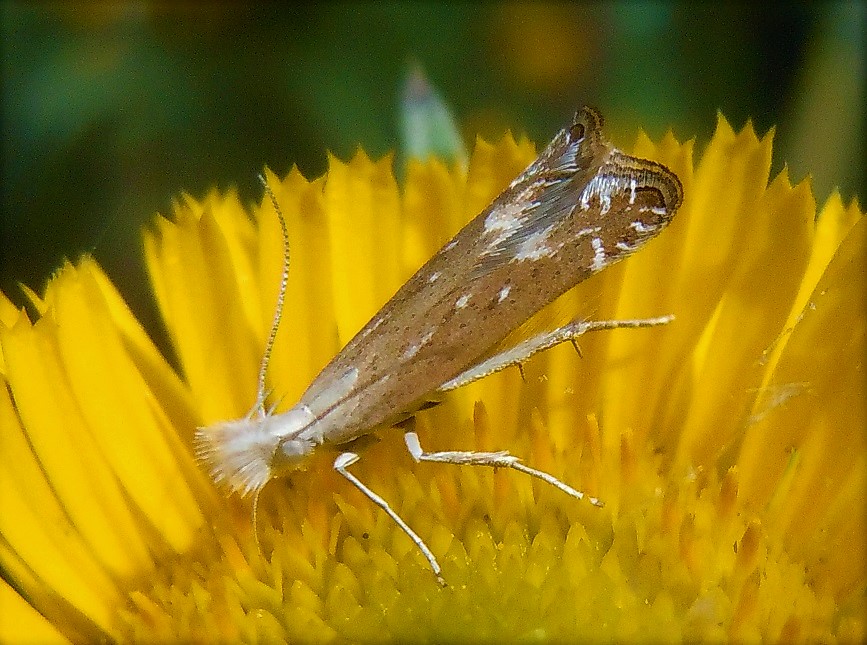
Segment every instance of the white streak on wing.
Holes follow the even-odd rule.
[[[441,275],[441,272],[437,271],[430,275],[428,279],[428,283],[433,283],[437,281]]]
[[[470,294],[464,294],[456,301],[455,305],[455,309],[461,309],[465,307],[468,303],[470,299]]]
[[[550,226],[540,231],[535,232],[522,241],[519,245],[513,260],[518,262],[528,260],[534,261],[546,257],[553,255],[554,251],[547,243],[550,234],[554,226]]]
[[[302,399],[313,415],[317,417],[332,408],[348,395],[354,387],[359,377],[359,370],[355,367],[351,367],[339,377],[328,383],[324,387],[317,390],[312,397],[305,395]]]
[[[509,184],[508,189],[512,189],[514,188],[526,179],[527,173],[526,171],[520,174],[513,179]]]
[[[503,302],[508,296],[511,290],[511,285],[506,284],[500,291],[498,295],[498,303]]]
[[[505,204],[491,211],[485,219],[484,234],[501,234],[505,232],[509,234],[518,229],[521,225],[528,207],[528,203],[517,199],[515,202]]]
[[[374,321],[365,329],[364,329],[362,333],[361,338],[365,338],[374,331],[384,322],[385,318],[383,317],[379,317]]]
[[[666,207],[645,207],[647,206],[639,208],[639,211],[643,213],[649,212],[655,214],[653,215],[662,216],[666,215],[669,211]]]
[[[631,205],[635,204],[637,183],[635,179],[631,178],[629,183],[630,187],[630,195],[629,204]]]
[[[636,220],[637,221],[630,222],[629,226],[637,232],[641,234],[646,233],[652,232],[654,229],[654,227],[645,225],[643,222]],[[645,208],[640,210],[646,210]]]
[[[583,237],[588,235],[597,234],[602,231],[601,227],[587,227],[589,228],[584,228],[578,231],[576,235],[578,237]]]
[[[540,188],[548,184],[543,178],[532,183],[508,202],[499,205],[488,214],[485,220],[483,233],[493,239],[485,240],[494,252],[513,236],[517,234],[526,223],[531,212],[541,204],[535,198]]]
[[[583,190],[579,198],[582,209],[586,210],[589,206],[594,196],[599,200],[601,214],[604,215],[610,210],[612,194],[616,191],[628,188],[631,190],[631,202],[634,201],[635,194],[633,185],[634,179],[627,180],[623,178],[605,173],[601,173],[594,176],[588,183]]]
[[[594,271],[598,271],[606,266],[606,256],[604,246],[601,238],[596,237],[591,240],[591,244],[594,251],[594,257],[592,261],[591,267]]]
[[[632,252],[639,248],[643,240],[639,240],[635,245],[630,245],[624,242],[618,242],[614,245],[617,249],[625,252]]]
[[[405,360],[410,360],[418,353],[420,349],[430,341],[434,334],[434,329],[428,332],[416,342],[409,344],[402,354],[402,358]]]
[[[430,342],[430,341],[433,337],[435,333],[435,330],[429,330],[421,339],[419,345],[421,346],[425,345]]]

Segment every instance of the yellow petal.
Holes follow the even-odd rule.
[[[846,514],[840,504],[864,498],[865,436],[865,388],[862,358],[865,351],[865,277],[867,270],[864,242],[867,231],[867,218],[862,218],[850,230],[816,286],[790,336],[767,385],[763,389],[739,459],[743,497],[754,509],[768,503],[789,467],[794,452],[798,457],[786,500],[772,509],[774,536],[788,545],[795,557],[804,558],[822,584],[831,584],[833,593],[841,593],[864,579],[867,526],[861,513]],[[835,564],[838,560],[845,561],[845,568]],[[835,531],[828,533],[829,525],[835,525]],[[837,576],[828,578],[831,568]]]
[[[334,299],[340,346],[344,346],[398,287],[400,255],[397,234],[399,230],[399,200],[397,187],[390,169],[391,159],[387,157],[375,163],[360,151],[349,163],[344,163],[333,157],[329,157],[329,173],[324,188],[324,200],[330,244],[332,291]]]
[[[25,600],[4,580],[0,580],[0,629],[0,642],[24,645],[58,645],[72,643],[60,633],[44,616],[40,614]]]

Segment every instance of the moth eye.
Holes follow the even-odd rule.
[[[573,123],[569,130],[571,140],[576,141],[583,139],[585,135],[585,126],[580,123]]]

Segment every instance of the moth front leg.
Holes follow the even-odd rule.
[[[358,461],[360,457],[357,453],[349,452],[344,452],[337,457],[333,465],[334,469],[347,479],[375,504],[381,508],[409,537],[427,559],[439,583],[445,587],[445,582],[441,575],[441,568],[436,558],[428,546],[422,539],[390,506],[384,499],[375,493],[347,470],[347,467]]]
[[[416,462],[425,461],[447,463],[459,465],[478,465],[496,468],[500,467],[513,469],[544,481],[565,493],[578,499],[586,499],[592,504],[599,507],[605,506],[598,498],[588,496],[584,493],[575,489],[548,473],[529,467],[522,463],[519,458],[505,451],[491,452],[461,451],[448,451],[429,453],[423,451],[416,433],[411,431],[404,434],[405,442],[410,453]]]

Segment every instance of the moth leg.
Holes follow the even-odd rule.
[[[576,338],[590,331],[660,326],[671,322],[675,316],[670,315],[653,318],[643,319],[599,321],[576,320],[566,325],[530,338],[477,364],[440,386],[436,392],[443,393],[456,389],[511,366],[520,365],[534,355],[564,342],[570,341],[574,343]]]
[[[521,463],[519,458],[505,451],[494,452],[452,451],[425,453],[420,445],[416,432],[407,432],[404,436],[407,447],[411,455],[417,462],[426,461],[448,463],[460,465],[479,465],[497,468],[498,467],[511,468],[537,478],[578,499],[586,499],[592,504],[599,507],[605,506],[598,498],[588,496],[563,482],[552,475],[536,469],[531,468]]]
[[[445,582],[441,575],[441,568],[436,558],[430,549],[422,539],[389,505],[384,499],[375,493],[346,469],[359,460],[359,455],[352,452],[344,452],[337,457],[333,465],[334,469],[347,479],[375,504],[381,508],[409,537],[427,559],[439,583],[445,587]]]

